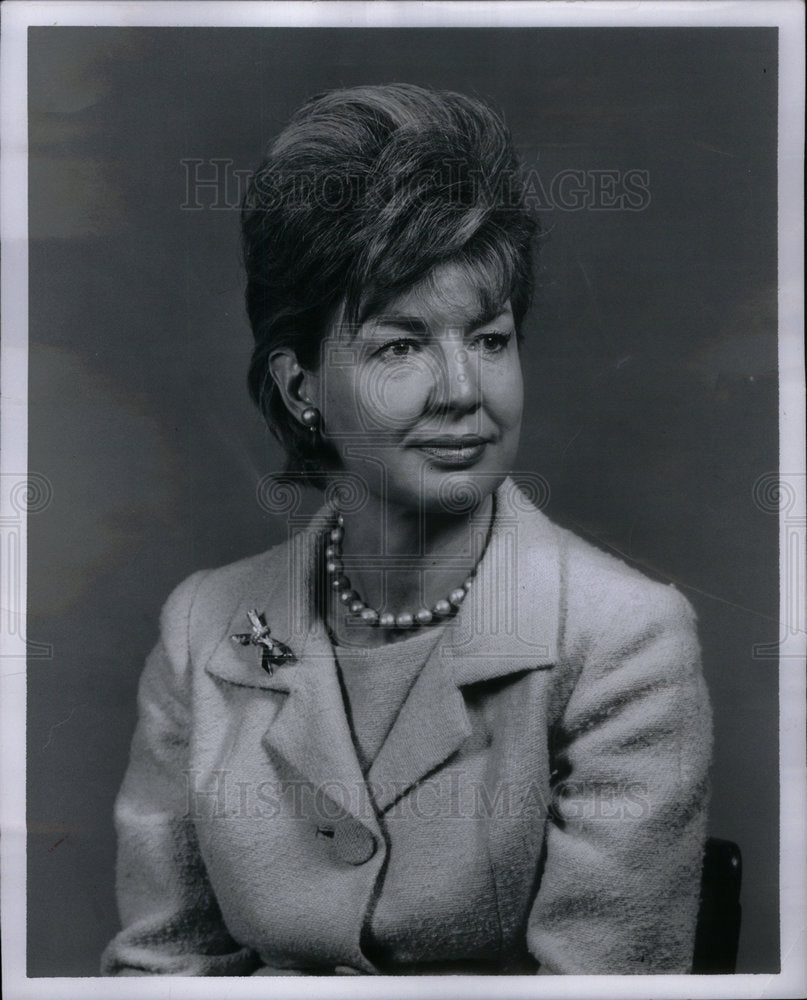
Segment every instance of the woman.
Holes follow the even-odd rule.
[[[493,110],[468,97],[395,84],[333,92],[306,103],[275,142],[252,182],[243,210],[248,312],[255,338],[250,390],[287,452],[289,474],[325,488],[326,504],[312,522],[263,555],[185,580],[164,606],[161,637],[140,681],[140,719],[116,813],[119,835],[118,888],[123,928],[103,956],[108,974],[577,973],[688,972],[691,962],[705,819],[710,720],[691,608],[682,597],[553,525],[510,480],[519,435],[523,398],[518,332],[529,301],[533,231],[507,130]]]

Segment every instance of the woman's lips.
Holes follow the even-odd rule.
[[[478,438],[471,439],[451,439],[417,442],[411,446],[417,450],[427,455],[440,464],[447,467],[461,467],[474,464],[480,460],[485,451],[488,441]]]

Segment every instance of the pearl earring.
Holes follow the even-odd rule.
[[[312,433],[316,433],[319,427],[321,415],[319,410],[313,406],[309,406],[304,409],[301,414],[301,421]]]

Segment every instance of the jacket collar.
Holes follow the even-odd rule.
[[[496,520],[489,544],[461,611],[447,626],[413,687],[368,775],[378,809],[383,810],[420,779],[455,753],[472,730],[460,688],[513,673],[551,666],[556,661],[560,589],[560,566],[557,530],[509,478],[497,490]],[[306,527],[261,560],[254,571],[245,576],[225,633],[205,667],[208,673],[235,684],[289,694],[263,737],[267,751],[279,754],[301,775],[316,784],[348,789],[347,809],[367,820],[368,790],[360,770],[346,716],[332,646],[315,610],[314,593],[320,557],[320,541],[333,512],[324,506]],[[277,667],[271,677],[261,669],[258,649],[233,645],[229,635],[247,630],[247,611],[254,607],[264,613],[272,635],[289,645],[297,661]]]
[[[454,754],[472,732],[461,688],[515,673],[548,667],[556,662],[559,612],[560,574],[556,528],[531,505],[530,501],[509,478],[497,491],[496,519],[490,541],[459,615],[449,623],[415,683],[368,774],[378,809],[385,810],[423,777]]]

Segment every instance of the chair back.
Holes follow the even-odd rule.
[[[741,921],[740,893],[742,870],[741,853],[737,844],[726,840],[709,838],[706,844],[702,871],[700,905],[697,923],[694,956],[692,972],[696,974],[731,974],[735,973]]]

